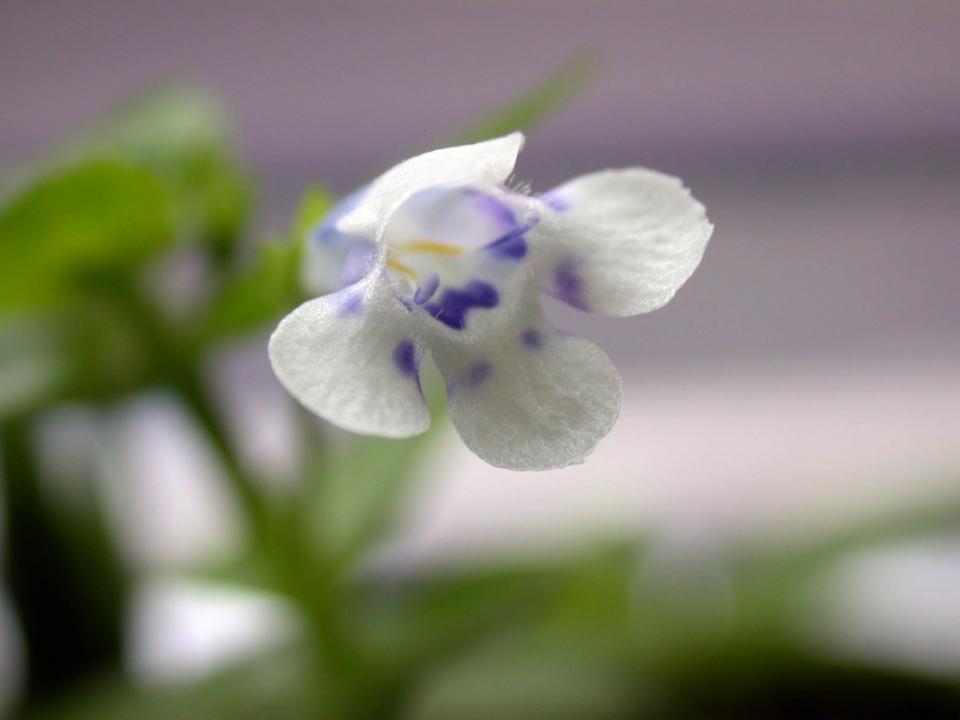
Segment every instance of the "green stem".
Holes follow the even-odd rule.
[[[202,352],[184,340],[149,301],[144,298],[139,288],[132,285],[118,284],[111,288],[119,306],[124,308],[141,334],[152,360],[154,379],[161,384],[171,387],[182,399],[206,434],[224,469],[228,481],[255,539],[262,540],[266,531],[267,520],[263,494],[239,462],[221,420],[206,391],[202,377]]]
[[[196,369],[192,369],[179,377],[174,387],[204,431],[223,466],[227,480],[240,505],[251,531],[258,540],[263,540],[267,530],[268,519],[263,494],[239,462],[233,450],[227,433],[203,386]]]
[[[238,501],[253,535],[254,546],[267,554],[278,587],[301,611],[306,622],[319,673],[316,683],[317,703],[329,711],[329,717],[352,719],[380,717],[365,658],[355,643],[349,625],[343,576],[312,540],[310,507],[315,507],[324,474],[322,453],[314,447],[308,448],[303,459],[304,485],[284,503],[268,505],[266,496],[238,461],[221,416],[211,401],[201,373],[202,353],[168,327],[161,315],[132,287],[123,291],[125,306],[141,330],[154,360],[157,380],[176,391],[204,431],[223,466],[232,491]],[[316,442],[315,429],[308,428],[308,442]]]

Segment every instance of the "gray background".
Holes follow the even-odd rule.
[[[635,320],[590,322],[560,310],[562,324],[600,339],[625,368],[738,363],[745,361],[914,353],[956,342],[960,334],[957,314],[960,210],[960,4],[953,2],[568,2],[223,2],[178,0],[156,3],[92,0],[81,3],[4,0],[0,7],[0,164],[13,165],[93,117],[106,105],[154,80],[181,77],[213,87],[228,105],[242,153],[263,180],[262,227],[280,227],[304,184],[319,180],[342,192],[413,150],[424,149],[540,79],[578,49],[597,52],[605,67],[593,86],[534,133],[520,161],[519,174],[541,190],[572,175],[605,166],[644,164],[682,176],[709,210],[718,230],[701,270],[667,310]]]

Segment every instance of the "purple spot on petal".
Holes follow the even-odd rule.
[[[526,256],[527,248],[527,244],[523,236],[530,226],[520,225],[515,228],[500,238],[487,245],[486,249],[495,255],[503,259],[518,260]]]
[[[541,201],[549,208],[556,212],[566,212],[570,207],[569,202],[557,192],[549,192],[540,196]]]
[[[473,365],[470,369],[468,375],[469,383],[474,386],[478,386],[485,382],[490,377],[493,369],[490,363],[482,361]]]
[[[334,294],[335,302],[337,306],[338,315],[344,318],[361,316],[363,309],[363,294],[360,289],[353,287],[348,287]]]
[[[322,221],[312,232],[314,242],[321,245],[347,245],[355,241],[367,241],[363,238],[342,233],[336,228],[336,223],[356,207],[366,192],[368,186],[363,186],[344,198],[324,217]]]
[[[560,299],[574,307],[583,310],[588,310],[583,297],[584,287],[584,282],[579,270],[583,262],[581,258],[570,256],[560,262],[554,269],[554,275],[553,294]]]
[[[433,297],[439,286],[439,275],[434,272],[427,276],[417,289],[414,295],[414,302],[419,305],[423,305]]]
[[[377,250],[373,244],[366,241],[358,241],[347,253],[341,272],[341,281],[343,286],[349,286],[364,278],[375,265]]]
[[[474,308],[492,308],[497,306],[499,302],[499,294],[494,286],[484,281],[474,280],[462,288],[451,288],[445,289],[438,300],[425,306],[428,313],[439,321],[455,330],[464,330],[468,312]]]
[[[538,350],[542,348],[543,344],[543,339],[541,335],[536,329],[528,328],[522,332],[521,337],[523,343],[529,350]]]
[[[393,360],[398,369],[405,375],[409,377],[416,377],[418,370],[418,361],[415,344],[409,339],[402,339],[395,347],[393,353]]]
[[[497,198],[491,195],[468,189],[466,192],[474,197],[476,206],[478,210],[492,217],[505,226],[510,227],[517,225],[517,219],[512,209]]]

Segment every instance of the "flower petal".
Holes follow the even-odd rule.
[[[612,316],[627,316],[651,311],[667,303],[698,266],[713,230],[702,205],[694,199],[679,179],[641,168],[605,171],[578,177],[543,196],[546,207],[540,222],[531,232],[544,256],[543,283],[548,291],[569,304],[584,310]]]
[[[431,186],[462,185],[495,186],[504,183],[510,176],[524,139],[522,133],[516,132],[502,137],[474,144],[436,150],[412,158],[398,164],[371,183],[367,191],[352,210],[339,220],[337,227],[341,232],[368,237],[377,237],[382,226],[396,208],[415,192]]]
[[[526,312],[513,323],[508,334],[497,337],[494,344],[488,335],[483,343],[436,343],[432,349],[434,360],[446,381],[451,419],[466,445],[483,460],[496,466],[520,470],[542,470],[580,463],[611,429],[619,413],[622,395],[621,379],[607,355],[590,341],[556,332],[542,321],[538,306],[535,313]]]
[[[419,362],[423,352],[409,332],[411,326],[409,312],[391,291],[382,269],[378,267],[362,281],[339,292],[306,302],[284,318],[270,338],[269,353],[274,372],[289,392],[310,410],[337,426],[354,432],[392,437],[407,437],[421,433],[429,427],[430,417],[419,385]]]
[[[402,249],[411,243],[444,244],[462,250],[478,248],[497,241],[522,226],[513,209],[494,195],[465,186],[432,186],[412,193],[392,214],[381,233],[381,241],[388,245]]]
[[[366,238],[341,232],[336,227],[336,222],[355,207],[368,189],[364,186],[343,198],[308,235],[306,251],[302,265],[302,283],[307,290],[315,294],[326,294],[351,284],[361,277],[364,269],[370,269],[368,260],[376,256],[375,241]]]

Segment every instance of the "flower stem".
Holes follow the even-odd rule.
[[[263,494],[256,484],[241,465],[232,449],[228,435],[203,385],[196,368],[192,368],[178,378],[175,388],[205,433],[224,468],[226,477],[245,517],[251,532],[256,540],[263,540],[268,529],[267,525],[268,519]]]

